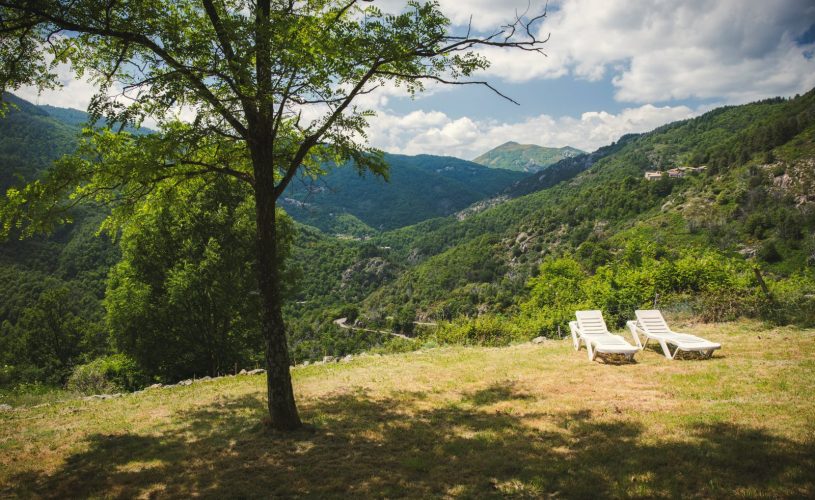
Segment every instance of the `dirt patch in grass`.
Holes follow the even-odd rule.
[[[708,361],[668,361],[654,352],[639,353],[637,363],[618,366],[587,362],[584,350],[577,354],[566,341],[499,349],[449,348],[377,358],[364,358],[353,363],[295,369],[296,392],[307,428],[292,434],[273,433],[264,427],[263,377],[234,378],[107,401],[61,403],[52,407],[22,410],[0,416],[0,491],[1,495],[59,497],[117,496],[222,497],[246,496],[339,497],[343,496],[408,497],[560,496],[571,497],[624,496],[668,497],[679,496],[815,496],[815,365],[815,332],[791,329],[767,330],[757,323],[724,325],[695,325],[688,330],[725,344],[721,354]]]

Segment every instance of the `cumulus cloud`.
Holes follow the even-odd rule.
[[[546,4],[545,0],[502,0],[498,3],[494,0],[439,0],[441,10],[451,21],[456,26],[471,26],[476,30],[484,32],[491,32],[513,21],[516,15],[527,13],[532,16],[543,12]],[[385,12],[394,13],[401,12],[407,3],[403,0],[375,0],[373,4]]]
[[[54,69],[60,85],[56,88],[40,90],[34,86],[23,86],[13,92],[17,96],[35,104],[46,104],[58,107],[86,110],[93,97],[99,90],[97,84],[93,82],[92,77],[86,74],[85,78],[77,78],[69,63],[58,64]],[[128,106],[140,90],[134,89],[124,92],[121,84],[115,83],[108,90],[108,95]],[[175,106],[170,112],[172,116],[166,118],[172,118],[190,122],[195,119],[197,112],[193,106]],[[154,117],[150,116],[145,119],[142,125],[148,128],[158,129],[159,121]]]
[[[552,33],[546,48],[547,57],[495,49],[482,51],[493,63],[488,75],[513,81],[525,81],[569,75],[590,80],[612,77],[617,100],[638,103],[667,101],[686,98],[721,99],[732,104],[765,97],[803,92],[815,86],[815,59],[811,55],[815,44],[800,44],[796,41],[815,21],[815,5],[809,0],[786,0],[775,2],[760,0],[689,0],[681,2],[670,0],[639,0],[628,2],[601,0],[563,0],[556,3],[545,23],[541,27],[541,35]]]
[[[696,116],[708,108],[692,109],[686,106],[666,106],[660,107],[649,104],[623,110],[616,114],[600,111],[584,113],[577,118],[567,116],[553,117],[545,114],[516,123],[505,123],[493,121],[476,121],[467,117],[454,119],[439,111],[417,111],[401,116],[385,113],[380,114],[372,123],[370,138],[373,145],[389,152],[407,154],[426,153],[471,158],[507,141],[512,141],[559,147],[568,145],[589,151],[613,142],[626,133],[647,131],[666,123]]]
[[[631,107],[615,114],[598,111],[571,117],[542,115],[512,124],[471,117],[451,118],[443,106],[440,111],[421,111],[400,115],[388,110],[395,100],[405,99],[405,89],[389,85],[361,98],[356,105],[380,111],[369,133],[372,144],[390,151],[409,153],[429,152],[470,158],[507,140],[557,146],[568,145],[590,150],[613,141],[626,132],[647,130],[670,121],[688,117],[702,110],[674,105],[676,100],[695,99],[732,104],[773,96],[799,94],[815,86],[815,42],[801,43],[801,35],[815,23],[815,5],[809,0],[720,0],[714,3],[707,0],[633,0],[629,2],[602,0],[550,0],[548,18],[540,25],[539,37],[552,36],[545,48],[547,55],[489,48],[482,51],[493,63],[486,75],[487,79],[519,82],[560,78],[577,78],[595,81],[608,79],[618,101],[629,103]],[[546,3],[542,0],[439,0],[443,10],[460,30],[472,21],[473,28],[484,33],[511,20],[516,12],[539,12]],[[21,97],[44,104],[85,109],[95,89],[91,82],[75,79],[67,66],[58,69],[64,89],[37,94],[36,89],[24,88],[17,92]],[[405,0],[378,0],[373,4],[389,12],[403,9]],[[425,95],[450,90],[447,86],[430,84]],[[188,119],[193,111],[180,109],[179,114]]]
[[[24,99],[37,104],[48,104],[58,107],[78,109],[82,110],[86,109],[97,89],[89,78],[81,79],[76,78],[68,64],[61,64],[55,70],[61,86],[55,89],[47,89],[40,92],[35,86],[25,86],[15,90],[14,94]]]

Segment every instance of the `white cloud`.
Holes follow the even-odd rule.
[[[68,64],[61,64],[55,69],[61,86],[55,89],[47,89],[40,92],[33,86],[24,86],[14,91],[15,95],[36,104],[47,104],[59,107],[85,110],[97,91],[96,86],[86,78],[77,80]]]
[[[439,0],[441,11],[457,26],[466,26],[472,23],[472,28],[485,32],[490,32],[513,21],[516,15],[522,15],[526,12],[530,15],[536,15],[542,12],[546,4],[545,0],[490,0]],[[406,0],[374,0],[373,4],[385,12],[396,13],[400,12],[405,8]]]
[[[382,113],[373,120],[370,132],[370,140],[373,145],[389,152],[407,154],[423,153],[472,158],[504,142],[512,141],[559,147],[568,145],[589,151],[613,142],[626,133],[649,131],[666,123],[692,117],[704,112],[707,108],[693,109],[685,106],[659,107],[649,104],[624,110],[617,114],[601,111],[583,113],[579,118],[567,117],[554,117],[544,114],[518,123],[501,123],[493,121],[475,121],[466,117],[453,119],[438,111],[416,111],[403,116]]]
[[[639,0],[628,2],[601,0],[562,0],[556,4],[541,28],[541,36],[551,32],[551,38],[545,48],[548,57],[491,48],[482,52],[494,63],[487,75],[514,81],[526,81],[543,78],[556,78],[568,75],[595,81],[611,75],[618,100],[637,103],[658,102],[688,98],[716,98],[732,103],[743,102],[769,96],[790,95],[815,87],[815,58],[804,56],[814,45],[801,46],[794,40],[815,22],[815,5],[809,0],[786,0],[775,2],[763,0],[722,0],[715,2],[704,0]]]
[[[547,18],[540,26],[540,36],[552,35],[545,48],[548,57],[526,52],[487,49],[482,52],[494,63],[487,73],[487,77],[513,82],[570,77],[598,80],[610,77],[617,100],[632,103],[632,107],[614,115],[605,112],[585,113],[579,117],[541,115],[515,124],[464,117],[454,120],[441,111],[417,111],[401,116],[387,110],[393,100],[405,98],[405,90],[389,84],[355,103],[360,107],[381,110],[370,131],[371,143],[386,150],[410,153],[428,152],[471,157],[507,140],[548,145],[571,145],[589,150],[608,143],[627,132],[641,131],[700,112],[683,106],[671,106],[673,100],[691,98],[704,99],[724,103],[739,103],[770,96],[799,94],[815,86],[815,43],[801,46],[794,40],[815,21],[815,5],[809,0],[720,0],[712,3],[706,0],[634,0],[627,2],[608,0],[552,0]],[[511,20],[516,11],[538,12],[545,2],[522,0],[439,0],[442,9],[459,28],[473,20],[474,29],[485,31]],[[65,107],[85,109],[96,89],[89,81],[75,79],[67,67],[58,68],[64,89],[37,94],[36,88],[21,88],[15,93],[31,101]],[[400,10],[405,0],[376,0],[374,4],[385,10]],[[430,84],[425,94],[447,91],[452,87]],[[180,116],[188,119],[193,111],[180,109]],[[670,104],[658,108],[653,103]]]
[[[36,86],[23,86],[13,92],[17,96],[35,104],[47,104],[57,107],[78,109],[83,111],[87,109],[93,97],[98,91],[98,87],[92,80],[91,75],[87,74],[81,79],[76,77],[69,64],[64,63],[59,65],[54,69],[60,86],[54,89],[45,89],[41,91]],[[149,86],[133,89],[123,93],[123,88],[121,84],[115,83],[108,90],[108,95],[125,105],[129,105],[139,92],[148,92]],[[194,120],[197,113],[193,106],[176,106],[171,111],[172,118],[188,121]],[[155,129],[159,127],[159,121],[154,117],[150,116],[144,119],[143,126]]]

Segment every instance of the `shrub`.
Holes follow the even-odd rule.
[[[530,299],[521,306],[522,315],[521,322],[527,331],[540,335],[555,336],[558,328],[568,333],[568,322],[574,318],[574,311],[582,309],[601,309],[610,328],[623,327],[625,321],[632,318],[635,309],[652,306],[654,298],[659,295],[659,305],[685,304],[703,319],[715,321],[733,319],[738,316],[755,316],[760,314],[762,297],[758,294],[752,271],[743,260],[726,256],[716,251],[695,249],[683,249],[670,256],[664,251],[658,251],[652,243],[633,240],[620,253],[616,261],[598,268],[593,276],[588,276],[574,259],[566,258],[549,261],[541,265],[539,275],[529,281]]]
[[[783,258],[778,249],[775,242],[771,239],[763,243],[758,252],[759,257],[766,262],[771,263],[775,263],[781,261]]]
[[[758,315],[761,308],[762,298],[754,291],[746,289],[720,288],[708,290],[702,293],[693,294],[691,302],[694,313],[701,321],[712,322],[732,321],[740,317],[754,317]]]
[[[146,379],[137,366],[134,360],[122,354],[117,354],[110,356],[98,358],[88,363],[75,367],[67,382],[67,389],[84,394],[97,394],[115,392],[125,390],[134,390],[146,384]]]
[[[370,349],[370,353],[381,354],[392,354],[410,352],[418,349],[422,346],[418,342],[398,337],[391,337],[384,341],[381,346]]]
[[[782,324],[795,324],[806,327],[815,326],[815,279],[799,274],[786,279],[768,283],[773,300],[764,301],[762,315]]]
[[[490,315],[484,315],[476,318],[459,318],[451,322],[440,323],[428,340],[443,344],[485,345],[490,346],[506,345],[512,341],[527,340],[531,337],[517,322],[500,316]]]

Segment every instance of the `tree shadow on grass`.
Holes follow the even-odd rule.
[[[520,391],[516,388],[516,384],[512,381],[497,382],[483,389],[465,394],[462,401],[469,402],[476,406],[485,406],[497,403],[502,401],[523,400],[534,399],[531,395]]]
[[[261,397],[247,396],[176,415],[183,426],[176,432],[152,436],[131,434],[93,435],[87,439],[87,450],[69,457],[61,469],[50,475],[27,473],[14,478],[15,495],[45,497],[132,496],[191,497],[340,497],[539,496],[591,497],[640,495],[649,497],[758,495],[781,496],[810,496],[815,494],[815,454],[812,447],[773,436],[762,430],[726,424],[688,426],[685,436],[646,436],[640,424],[594,417],[589,410],[518,415],[490,407],[497,403],[528,398],[507,381],[441,405],[430,406],[422,393],[400,392],[389,398],[371,398],[364,392],[338,394],[302,405],[303,416],[313,425],[290,435],[272,432],[259,423],[265,412]]]

